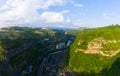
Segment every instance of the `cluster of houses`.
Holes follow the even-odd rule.
[[[59,42],[56,44],[55,45],[53,44],[56,49],[63,49],[70,46],[74,40],[74,38],[70,37],[70,38],[66,40],[68,41]],[[49,42],[54,42],[59,39],[61,38],[54,37],[52,38],[44,38],[44,41]],[[51,43],[50,45],[52,45]]]
[[[58,43],[56,46],[56,49],[62,49],[68,47],[72,44],[72,41],[70,40],[65,43],[65,42]]]

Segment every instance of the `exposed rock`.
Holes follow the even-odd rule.
[[[112,57],[119,53],[120,51],[120,49],[116,50],[104,51],[100,50],[103,48],[102,45],[110,43],[115,43],[120,42],[120,40],[105,40],[105,39],[101,37],[101,38],[94,39],[89,42],[87,48],[89,49],[86,50],[82,49],[78,49],[75,51],[76,53],[79,52],[83,52],[87,54],[98,54],[103,56]],[[79,41],[78,45],[80,45],[82,42],[83,41]]]

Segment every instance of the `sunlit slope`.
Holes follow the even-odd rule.
[[[103,76],[119,76],[120,74],[119,75],[120,69],[119,71],[120,64],[119,66],[120,59],[119,61],[120,53],[120,26],[109,26],[107,27],[99,28],[95,28],[87,31],[87,32],[81,34],[81,33],[78,35],[74,43],[73,44],[70,49],[70,58],[69,65],[72,71],[75,72],[79,73],[84,76],[94,76],[98,75]]]

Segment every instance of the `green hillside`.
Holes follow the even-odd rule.
[[[120,26],[116,25],[118,26],[109,26],[101,28],[97,28],[91,29],[84,33],[80,33],[77,37],[75,41],[71,47],[70,50],[70,55],[69,66],[72,71],[78,73],[78,75],[83,76],[120,76],[120,59],[119,60],[120,56]]]
[[[18,72],[28,71],[29,66],[33,65],[31,66],[33,67],[32,69],[31,76],[35,76],[38,65],[42,58],[49,53],[56,51],[56,45],[61,42],[66,42],[66,37],[63,32],[62,32],[58,30],[53,30],[45,28],[36,28],[20,27],[11,27],[7,28],[1,28],[0,31],[0,76],[17,76],[14,74],[9,74],[9,72],[12,73],[18,73],[16,72],[18,69]],[[5,69],[2,66],[2,65],[7,66],[5,65],[3,64],[7,62],[7,65],[10,64],[10,67],[12,67],[13,71],[14,72],[10,72],[11,68],[9,68]]]
[[[89,29],[85,28],[78,28],[80,29],[69,30],[68,29],[65,33],[69,35],[76,36],[80,33],[79,32],[83,33],[87,31]]]
[[[34,28],[34,29],[26,27],[10,27],[8,28],[1,28],[0,31],[0,61],[3,61],[4,60],[4,56],[11,50],[18,48],[23,45],[26,44],[34,43],[40,41],[41,41],[45,38],[52,38],[50,37],[55,36],[56,32],[57,31],[47,30],[49,29]]]

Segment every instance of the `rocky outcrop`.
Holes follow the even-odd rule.
[[[108,50],[104,51],[100,49],[104,48],[101,46],[109,43],[115,43],[120,42],[120,40],[106,40],[103,38],[97,38],[92,40],[88,43],[87,50],[82,49],[78,49],[74,52],[78,53],[76,52],[82,52],[88,54],[99,54],[103,56],[112,57],[119,53],[120,52],[120,48],[116,50],[112,50],[106,51]],[[79,45],[83,42],[81,41],[79,41],[78,44]]]

